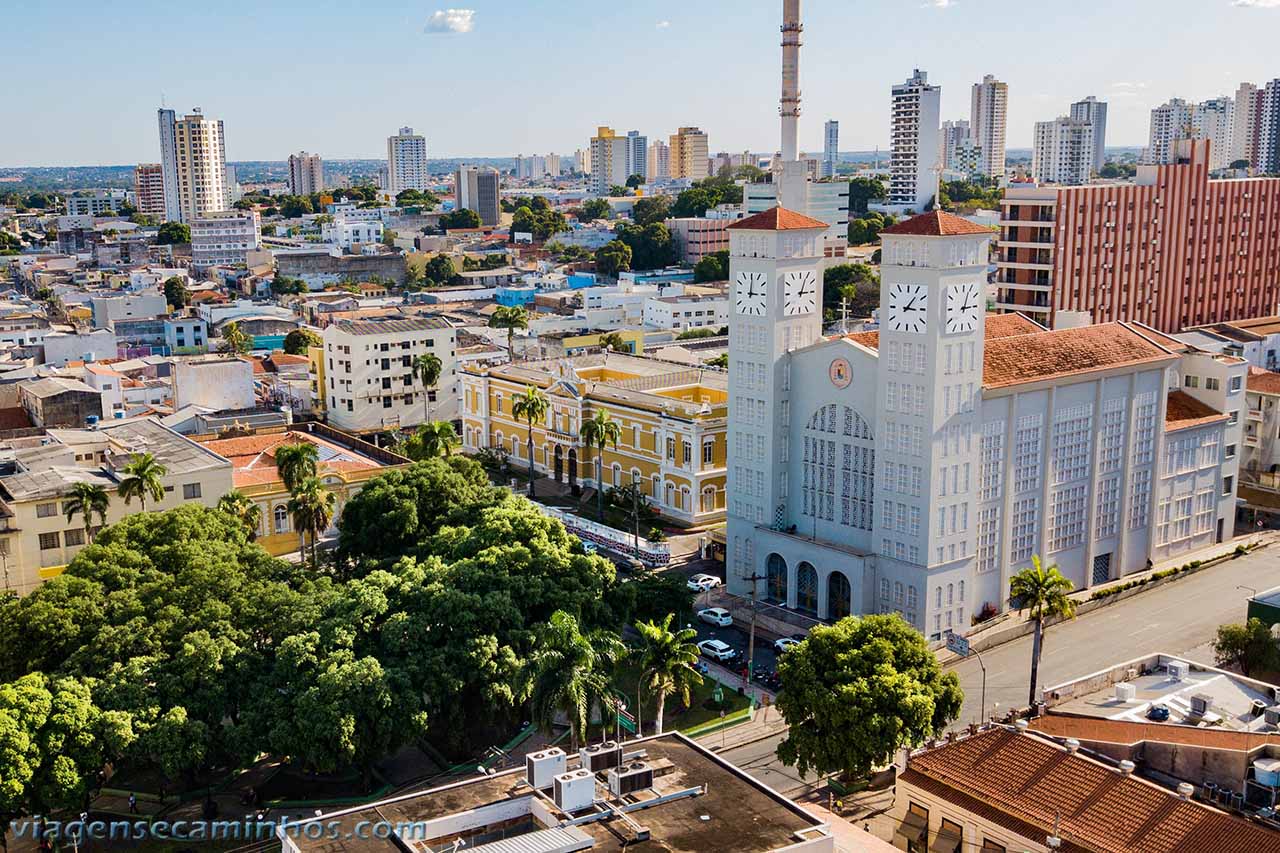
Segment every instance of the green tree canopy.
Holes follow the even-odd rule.
[[[563,214],[552,210],[544,199],[537,199],[545,205],[520,206],[514,211],[510,228],[511,233],[531,233],[536,240],[545,240],[557,233],[570,230]]]
[[[1222,667],[1235,666],[1247,677],[1254,673],[1273,672],[1280,668],[1280,651],[1268,625],[1257,618],[1251,618],[1245,623],[1224,624],[1218,627],[1213,645],[1216,664]]]
[[[639,187],[645,184],[646,181],[643,175],[637,174],[633,174],[628,176],[625,182],[625,187],[632,189]]]
[[[663,195],[641,197],[635,201],[631,214],[633,222],[641,227],[656,223],[663,223],[670,214],[672,203],[670,197]]]
[[[632,248],[623,241],[615,239],[596,251],[595,258],[597,271],[602,275],[608,277],[616,277],[619,272],[631,270]]]
[[[252,338],[240,328],[238,321],[232,320],[221,329],[222,346],[224,351],[234,355],[241,356],[246,355],[251,352],[253,344]]]
[[[452,258],[445,254],[436,254],[427,261],[424,270],[425,277],[440,286],[451,285],[458,276],[457,268]]]
[[[395,196],[396,205],[400,207],[420,207],[429,212],[435,208],[440,202],[439,198],[431,191],[421,191],[410,188],[402,191]]]
[[[834,625],[812,628],[807,639],[780,658],[778,667],[783,686],[776,703],[790,729],[777,750],[780,760],[803,773],[839,773],[848,778],[860,778],[889,761],[902,746],[916,746],[944,731],[959,712],[964,698],[955,673],[944,673],[922,635],[896,614],[844,618]]]
[[[823,276],[823,306],[826,319],[831,320],[840,318],[841,300],[848,300],[848,317],[853,318],[869,317],[872,311],[880,306],[880,280],[872,266],[860,263],[832,265],[825,270]]]
[[[675,259],[675,246],[669,230],[665,224],[658,222],[644,226],[625,224],[617,229],[617,239],[629,247],[632,253],[631,269],[646,270],[661,268],[673,263]]]
[[[191,242],[190,227],[182,222],[163,222],[158,229],[156,240],[157,244],[187,244]]]
[[[868,178],[858,177],[851,180],[849,186],[849,200],[850,212],[854,214],[864,214],[868,212],[868,206],[870,202],[883,200],[886,196],[885,186],[878,178]]]
[[[483,223],[479,214],[475,211],[465,208],[443,213],[439,219],[439,227],[444,230],[465,229],[473,229],[482,227]]]
[[[273,278],[270,284],[270,288],[273,296],[279,297],[283,295],[292,294],[302,294],[308,291],[307,285],[301,279],[288,277],[277,273]]]
[[[729,276],[729,250],[722,250],[702,257],[694,266],[694,279],[696,283],[721,281],[726,281]]]
[[[322,345],[322,340],[319,334],[309,328],[299,328],[291,331],[286,335],[283,344],[283,349],[286,354],[295,355],[307,355],[309,347],[318,347]]]
[[[609,219],[612,215],[612,208],[606,199],[600,198],[592,198],[585,201],[582,206],[580,218],[585,221],[591,221],[601,219]]]
[[[180,309],[189,305],[189,298],[184,279],[179,276],[172,276],[163,282],[163,291],[168,305],[175,309]]]

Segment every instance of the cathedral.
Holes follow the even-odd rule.
[[[1247,364],[1240,358],[1205,353],[1138,323],[1122,322],[1050,331],[1019,314],[987,314],[988,230],[940,210],[917,216],[883,231],[879,330],[829,337],[822,330],[823,235],[829,223],[778,206],[729,225],[731,265],[727,511],[727,575],[730,592],[756,596],[815,618],[834,620],[850,614],[896,612],[932,639],[1008,608],[1009,579],[1038,555],[1084,589],[1231,536]]]

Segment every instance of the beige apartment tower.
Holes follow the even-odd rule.
[[[138,212],[143,214],[163,218],[166,213],[163,174],[163,167],[159,162],[135,165],[134,186]]]
[[[708,135],[697,127],[681,127],[670,138],[669,166],[671,178],[686,178],[692,180],[701,180],[709,177]]]
[[[294,195],[308,195],[320,192],[324,186],[323,166],[322,159],[319,154],[311,154],[305,151],[301,151],[295,154],[291,154],[288,159],[290,193]]]
[[[159,110],[163,178],[167,219],[189,223],[207,212],[226,210],[229,205],[226,183],[226,167],[223,122],[203,116],[199,108],[194,108],[191,114],[178,119],[172,110]]]

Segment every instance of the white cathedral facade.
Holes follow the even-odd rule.
[[[988,315],[985,310],[989,231],[940,211],[902,222],[882,234],[880,330],[827,338],[822,335],[822,239],[827,223],[775,207],[730,225],[731,281],[727,573],[730,592],[750,593],[822,620],[860,613],[898,612],[929,638],[966,630],[977,616],[1006,609],[1010,577],[1039,555],[1083,589],[1232,536],[1246,364],[1242,359],[1204,353],[1137,323],[1116,323],[1050,332],[1019,315]]]

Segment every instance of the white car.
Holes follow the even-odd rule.
[[[776,653],[782,654],[799,645],[801,641],[790,637],[784,637],[775,641],[773,645]]]
[[[696,643],[702,655],[721,662],[729,660],[734,657],[734,651],[732,647],[722,641],[715,639],[710,639]]]
[[[700,573],[690,577],[687,582],[687,588],[696,592],[704,592],[722,585],[722,581],[718,577],[711,575]]]
[[[727,627],[733,624],[732,616],[725,608],[713,607],[697,611],[697,615],[700,620],[712,625],[720,627]]]

